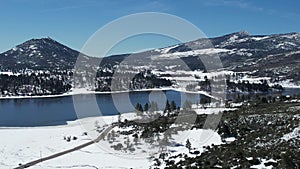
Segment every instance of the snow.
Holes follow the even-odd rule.
[[[219,134],[216,132],[212,130],[196,129],[194,129],[190,131],[186,131],[184,132],[188,132],[189,135],[187,137],[190,141],[194,148],[195,147],[200,147],[215,144],[213,145],[218,145],[222,144],[221,138]],[[182,138],[182,135],[180,134],[179,133],[178,137]],[[175,139],[176,141],[176,138]]]
[[[235,73],[236,72],[223,70],[215,71],[211,72],[203,73],[203,71],[196,70],[192,71],[183,71],[179,70],[175,71],[164,71],[152,70],[152,73],[159,76],[163,76],[165,74],[171,75],[171,77],[163,77],[172,80],[181,81],[179,80],[188,81],[203,81],[203,80],[205,76],[209,79],[210,79],[213,77],[223,75],[231,75]],[[200,78],[195,78],[195,76],[199,77]],[[237,71],[236,73],[238,73]]]
[[[285,81],[278,82],[278,84],[285,88],[300,88],[300,85],[295,84],[291,82],[291,79],[287,79],[289,80],[283,80]]]
[[[221,112],[228,111],[232,111],[236,109],[234,108],[205,108],[207,109],[199,108],[194,108],[193,110],[198,114],[217,114]]]
[[[191,130],[178,132],[178,135],[176,135],[172,136],[173,139],[179,141],[176,141],[176,142],[185,146],[172,147],[169,149],[173,152],[175,152],[172,155],[183,153],[189,154],[188,151],[189,150],[185,147],[186,141],[188,138],[189,140],[192,148],[196,148],[201,151],[200,152],[200,153],[204,151],[203,145],[204,146],[208,146],[214,144],[214,145],[218,145],[222,144],[221,138],[219,134],[216,132],[212,130],[202,129],[193,129]]]
[[[194,50],[190,51],[182,52],[166,53],[159,55],[155,55],[151,57],[152,60],[163,59],[174,59],[182,57],[194,56],[208,54],[206,55],[222,53],[226,52],[230,52],[231,50],[220,48],[209,48],[207,49]]]
[[[123,93],[133,91],[157,91],[168,90],[172,90],[175,88],[168,87],[158,88],[146,89],[142,89],[122,91],[104,92],[100,92],[89,90],[91,89],[87,87],[85,88],[73,88],[68,92],[62,94],[52,95],[33,96],[7,96],[1,97],[0,95],[0,99],[12,99],[33,98],[50,98],[59,97],[70,96],[84,94],[101,94],[118,93]],[[1,71],[0,73],[1,75]]]
[[[231,42],[235,42],[236,39],[240,37],[236,35],[234,35],[230,37],[228,41],[228,42],[233,43]]]
[[[88,122],[94,125],[94,121],[100,118],[88,118],[81,121],[79,120],[67,123],[68,125],[57,126],[41,127],[15,128],[0,128],[0,136],[5,139],[0,139],[0,161],[1,169],[8,168],[12,168],[18,166],[19,163],[24,163],[44,157],[68,149],[72,148],[83,143],[88,142],[91,138],[82,134],[87,131],[81,125]],[[99,159],[104,159],[111,156],[110,164],[107,163],[107,167],[116,161],[121,160],[117,158],[114,159],[114,155],[110,155],[97,147],[97,145],[92,145],[92,146],[77,152],[72,153],[69,155],[63,156],[48,162],[51,164],[66,166],[73,165],[81,165],[81,163],[90,164],[94,161],[98,161],[98,166],[103,166]],[[106,121],[107,124],[117,121],[118,117],[116,116],[106,116],[101,118],[102,122]],[[75,136],[79,139],[68,142],[63,137]],[[32,168],[56,168],[54,167],[49,167],[47,163]],[[124,114],[124,118],[130,119],[134,118],[133,113]],[[123,163],[131,163],[125,159],[116,166],[121,167]],[[96,152],[90,154],[85,152]],[[77,164],[73,163],[77,160]]]
[[[173,46],[165,48],[159,49],[155,49],[154,51],[160,52],[164,54],[168,53],[170,50],[175,48],[179,46],[180,45],[176,45],[174,46]]]
[[[0,72],[0,75],[4,75],[13,76],[17,76],[21,74],[19,73],[15,73],[7,71],[3,71],[5,72]]]
[[[39,49],[34,45],[30,45],[29,48],[30,49],[34,50]]]
[[[291,140],[292,139],[296,139],[300,140],[300,126],[295,128],[293,128],[295,129],[291,132],[284,135],[281,139],[287,141]]]
[[[233,82],[238,83],[239,81],[243,82],[241,81],[247,81],[252,84],[261,84],[263,80],[264,82],[264,80],[268,81],[272,78],[270,77],[253,77],[246,75],[241,78]]]
[[[246,56],[250,57],[250,56],[254,55],[252,53],[248,52],[242,52],[242,50],[239,50],[235,52],[237,55]]]
[[[296,99],[291,99],[293,100],[288,101],[284,101],[287,102],[298,103],[296,102],[300,103],[300,100]]]
[[[246,158],[248,161],[253,160],[253,157],[246,157]]]
[[[275,168],[271,165],[269,166],[265,166],[264,163],[272,162],[276,163],[278,162],[273,159],[265,160],[267,159],[260,159],[261,163],[262,164],[256,165],[254,165],[249,168],[262,169],[270,169]]]
[[[243,104],[243,102],[239,102],[241,103],[232,103],[231,102],[230,107],[241,107]]]
[[[225,142],[230,143],[236,140],[236,138],[234,137],[227,137],[229,138],[225,138]]]
[[[173,80],[180,81],[201,81],[201,79],[196,79],[195,77],[191,76],[182,76],[178,77],[165,77],[165,79]]]
[[[249,40],[249,38],[242,38],[244,39],[240,39],[235,42],[240,43],[245,42]]]
[[[286,38],[292,39],[297,38],[299,38],[300,36],[300,34],[298,33],[292,33],[294,34],[284,35],[280,36]]]
[[[260,37],[252,37],[252,39],[257,41],[269,38],[269,36],[264,36]]]
[[[298,46],[294,43],[290,42],[282,42],[284,43],[280,43],[275,46],[275,48],[280,48],[285,49],[285,46]]]
[[[165,87],[157,88],[141,89],[131,90],[115,91],[111,92],[112,91],[104,92],[92,91],[87,87],[85,88],[72,88],[69,92],[61,94],[53,95],[32,96],[0,96],[0,99],[13,99],[32,98],[49,98],[60,97],[77,95],[84,94],[100,94],[119,93],[133,92],[144,91],[159,91],[172,90],[180,92],[192,93],[197,94],[202,94],[210,97],[215,98],[204,91],[195,91],[197,92],[191,91],[186,91],[186,89],[184,88]]]
[[[39,168],[48,169],[59,168],[63,169],[74,168],[80,168],[84,169],[95,168],[109,168],[118,169],[131,168],[142,169],[150,165],[150,163],[148,159],[144,159],[136,158],[132,157],[120,156],[103,151],[100,147],[97,147],[97,145],[93,145],[83,149],[82,151],[77,151],[62,157],[57,158],[50,161],[47,161],[37,166],[32,167],[30,168],[37,169],[41,169]]]
[[[245,42],[250,39],[247,37],[243,38],[238,35],[234,34],[236,35],[232,35],[227,41],[223,42],[221,46],[224,46],[229,45],[235,43],[240,43]]]
[[[166,69],[174,69],[180,65],[172,65],[170,66],[165,66]]]
[[[88,118],[70,122],[66,125],[59,126],[39,127],[17,128],[0,128],[0,134],[2,138],[0,141],[0,161],[1,169],[7,169],[17,167],[20,163],[24,164],[32,160],[34,160],[54,154],[74,147],[87,142],[93,138],[90,133],[95,132],[86,128],[87,124],[95,125],[95,120],[100,122],[96,124],[100,126],[115,122],[118,120],[118,116],[106,116],[104,117]],[[109,149],[111,144],[103,140],[96,144],[93,144],[80,150],[43,162],[31,167],[34,169],[40,168],[47,169],[59,168],[63,169],[72,168],[148,168],[153,163],[149,158],[149,152],[142,154],[143,150],[149,151],[153,153],[157,153],[158,149],[145,144],[145,142],[141,142],[139,152],[128,153],[120,152]],[[176,135],[172,135],[172,141],[180,144],[185,145],[186,139],[189,139],[193,148],[198,148],[202,153],[204,150],[203,146],[207,146],[213,144],[217,145],[222,143],[221,138],[216,131],[199,129],[181,131]],[[172,150],[173,154],[182,153],[189,153],[185,146],[177,147],[168,146],[168,150]],[[122,119],[136,119],[135,113],[122,114]],[[77,136],[77,140],[66,141],[63,137],[72,137]],[[117,127],[113,130],[124,130]],[[86,131],[89,135],[83,135]],[[120,141],[122,144],[125,139]]]
[[[80,135],[83,131],[79,126],[70,125],[66,126],[57,126],[54,128],[49,127],[29,128],[0,128],[0,134],[2,138],[6,138],[0,140],[1,147],[0,148],[0,163],[3,168],[11,168],[16,167],[19,163],[23,163],[40,158],[40,156],[44,156],[49,155],[64,149],[71,148],[89,138],[84,137],[80,137]],[[63,137],[68,135],[74,135],[79,137],[79,140],[75,141],[68,142],[62,139]]]

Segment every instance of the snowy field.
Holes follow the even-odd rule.
[[[104,117],[89,118],[71,122],[66,125],[46,127],[16,128],[0,128],[0,134],[2,138],[0,141],[0,163],[1,169],[9,169],[25,163],[63,151],[87,142],[95,138],[93,134],[97,133],[92,129],[96,121],[98,126],[102,127],[118,120],[118,116],[108,116]],[[108,148],[109,143],[103,140],[96,144],[91,145],[82,149],[41,163],[35,166],[29,167],[36,169],[49,169],[58,168],[63,169],[72,168],[76,169],[103,168],[149,168],[154,162],[149,158],[150,154],[148,150],[150,150],[152,155],[157,153],[158,149],[152,148],[141,141],[139,146],[140,150],[130,153],[118,152]],[[220,136],[216,132],[209,130],[194,129],[180,132],[176,135],[172,136],[172,141],[181,144],[185,144],[186,139],[189,139],[193,147],[199,147],[201,152],[203,151],[202,147],[207,145],[216,144],[222,144]],[[167,146],[169,150],[173,150],[173,153],[188,152],[188,151],[184,146],[180,147]],[[122,118],[131,119],[137,119],[136,115],[133,113],[127,113],[122,115]],[[66,140],[70,137],[70,141]],[[205,139],[200,139],[200,136]],[[118,128],[113,129],[118,130]]]

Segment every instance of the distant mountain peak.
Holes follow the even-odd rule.
[[[44,38],[32,39],[28,40],[1,54],[0,55],[0,63],[11,63],[2,67],[6,67],[9,69],[19,68],[24,69],[28,68],[35,69],[62,69],[69,68],[73,67],[79,52],[72,49],[64,45],[49,37],[42,37]]]
[[[244,30],[243,31],[235,32],[224,36],[233,36],[244,37],[251,36],[250,33]]]
[[[237,33],[242,35],[246,35],[250,36],[251,35],[248,31],[245,30],[241,31],[237,32]]]
[[[41,44],[50,43],[50,44],[54,43],[62,45],[64,45],[55,40],[49,37],[44,37],[42,38],[36,38],[28,40],[23,43],[17,46],[25,45],[30,44],[36,43],[34,44]]]

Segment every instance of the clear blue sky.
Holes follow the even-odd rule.
[[[7,1],[1,1],[0,10],[0,18],[1,22],[0,35],[0,52],[3,52],[23,42],[32,38],[39,38],[48,36],[72,48],[79,50],[90,36],[97,30],[109,22],[122,16],[139,12],[163,12],[179,16],[189,21],[197,26],[209,37],[213,37],[242,30],[246,30],[252,34],[268,34],[294,32],[300,32],[300,12],[299,8],[300,4],[299,0],[280,1],[274,0],[253,0],[249,1],[239,0],[188,0],[184,1],[176,0],[152,1],[148,0],[98,0],[11,0]],[[175,43],[174,40],[163,40],[162,43],[153,44],[144,48],[162,47]],[[131,47],[121,48],[115,52],[119,53],[139,50],[139,47]]]

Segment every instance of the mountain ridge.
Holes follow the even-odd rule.
[[[269,75],[270,76],[285,76],[292,79],[297,75],[299,70],[298,66],[300,59],[298,51],[300,50],[300,33],[294,32],[281,34],[261,35],[252,35],[246,31],[240,31],[213,38],[201,38],[190,42],[182,43],[163,48],[146,51],[138,53],[115,55],[108,56],[101,59],[104,65],[110,65],[109,68],[118,65],[122,61],[129,66],[135,65],[142,66],[150,62],[151,69],[160,69],[164,70],[168,67],[177,66],[177,69],[182,69],[179,64],[178,58],[182,62],[186,63],[191,70],[205,70],[204,65],[199,62],[199,58],[206,55],[215,55],[219,56],[223,64],[224,68],[236,71],[256,71],[256,75],[261,76]],[[37,39],[31,39],[5,52],[0,54],[0,70],[5,71],[18,71],[26,69],[41,70],[69,70],[73,68],[80,52],[70,48],[49,37]],[[89,56],[81,62],[91,66],[93,63],[97,63],[99,58]],[[125,58],[131,58],[126,60]]]
[[[171,47],[182,44],[193,42],[205,39],[210,39],[212,40],[220,38],[228,37],[236,35],[240,35],[240,37],[247,37],[251,36],[255,37],[276,36],[292,35],[296,35],[300,36],[300,32],[281,33],[277,34],[255,34],[253,35],[248,32],[249,31],[243,30],[241,31],[235,32],[222,35],[218,36],[204,38],[200,38],[192,41],[186,42],[181,43],[159,48],[157,49],[162,49]],[[24,42],[20,44],[19,44],[12,48],[1,53],[0,54],[1,55],[15,48],[28,43],[36,41],[51,41],[55,43],[59,44],[68,48],[79,53],[80,52],[76,49],[73,49],[66,45],[60,42],[59,42],[53,38],[49,37],[50,36],[47,36],[39,38],[34,38],[27,40]],[[133,54],[131,53],[123,53],[119,54],[114,54],[106,57],[108,57],[118,55],[129,54]],[[92,57],[94,56],[89,56]]]
[[[188,85],[184,87],[194,90],[193,84],[189,84],[191,78],[196,78],[200,89],[209,92],[210,87],[208,81],[213,81],[217,73],[225,71],[230,73],[225,75],[228,80],[228,90],[243,90],[260,92],[257,90],[266,91],[275,85],[275,90],[280,89],[280,84],[285,83],[300,87],[300,34],[296,33],[291,33],[276,35],[251,35],[246,32],[238,32],[219,37],[208,39],[200,39],[193,41],[179,44],[165,48],[155,49],[138,53],[128,54],[114,55],[102,58],[90,57],[82,54],[50,38],[32,39],[18,45],[12,49],[0,54],[0,96],[32,96],[61,94],[72,91],[73,88],[83,88],[94,91],[118,91],[155,88]],[[221,60],[222,65],[213,66],[208,71],[201,59],[211,57]],[[204,76],[206,72],[210,73],[210,79],[205,80]],[[249,80],[258,84],[249,85]],[[214,61],[208,64],[216,64]]]

